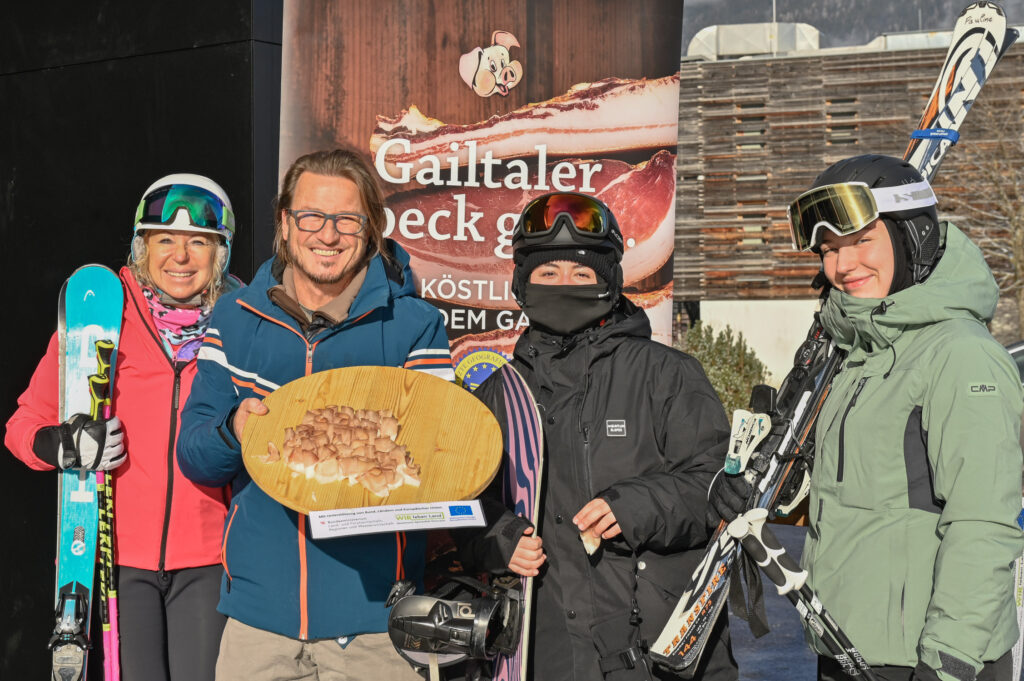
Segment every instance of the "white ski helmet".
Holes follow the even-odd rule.
[[[222,271],[227,272],[235,228],[235,220],[230,200],[222,187],[212,180],[202,175],[187,173],[177,173],[168,175],[151,184],[141,198],[136,211],[131,252],[133,261],[138,259],[143,249],[142,231],[154,229],[169,230],[214,234],[220,237],[217,261]]]

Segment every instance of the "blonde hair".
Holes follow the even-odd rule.
[[[355,265],[357,270],[366,264],[378,252],[386,259],[391,260],[390,254],[384,249],[384,232],[386,225],[383,194],[372,168],[360,153],[350,148],[339,148],[312,152],[297,158],[287,170],[282,180],[280,192],[274,202],[275,232],[274,253],[286,263],[290,263],[283,234],[284,228],[282,213],[291,208],[295,188],[301,175],[305,172],[331,177],[338,177],[350,180],[355,184],[368,219],[364,232],[367,236],[368,247],[361,261]]]
[[[133,237],[133,245],[129,257],[127,265],[139,284],[151,288],[157,288],[150,275],[148,267],[149,253],[146,236],[152,230],[147,230]],[[217,250],[213,265],[213,274],[209,283],[202,295],[202,305],[212,307],[218,298],[225,292],[226,276],[224,269],[224,263],[227,257],[227,247],[219,237],[215,237],[215,243]]]

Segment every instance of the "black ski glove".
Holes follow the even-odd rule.
[[[747,502],[753,489],[743,473],[736,475],[726,474],[722,468],[716,475],[709,488],[708,497],[708,505],[706,511],[706,520],[708,527],[716,528],[721,520],[730,522],[747,510]]]
[[[914,669],[911,681],[941,681],[937,673],[937,672],[922,662],[919,662]]]
[[[109,419],[91,420],[86,414],[75,414],[63,424],[41,428],[36,434],[33,445],[33,451],[39,459],[61,469],[76,468],[86,468],[96,470],[111,470],[121,465],[126,459],[121,422],[115,415]]]

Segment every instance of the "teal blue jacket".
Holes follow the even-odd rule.
[[[406,252],[391,243],[398,266],[386,265],[378,254],[371,260],[364,283],[351,305],[347,319],[307,340],[297,322],[269,299],[267,291],[280,282],[272,275],[272,261],[263,264],[248,288],[221,299],[216,305],[198,363],[198,373],[182,417],[177,463],[189,479],[215,487],[233,482],[234,493],[225,525],[222,556],[225,572],[218,610],[248,625],[298,639],[320,639],[386,631],[388,610],[383,606],[396,577],[422,581],[425,543],[424,533],[376,534],[313,541],[307,517],[281,506],[250,481],[243,467],[239,442],[227,424],[234,407],[246,397],[262,397],[285,383],[311,373],[339,367],[367,365],[401,367],[425,371],[452,380],[453,375],[443,318],[437,309],[416,296]]]

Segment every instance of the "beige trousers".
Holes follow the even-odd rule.
[[[423,677],[397,653],[386,633],[356,635],[344,649],[336,640],[302,641],[252,627],[229,617],[222,636],[216,667],[216,681],[423,681]]]

